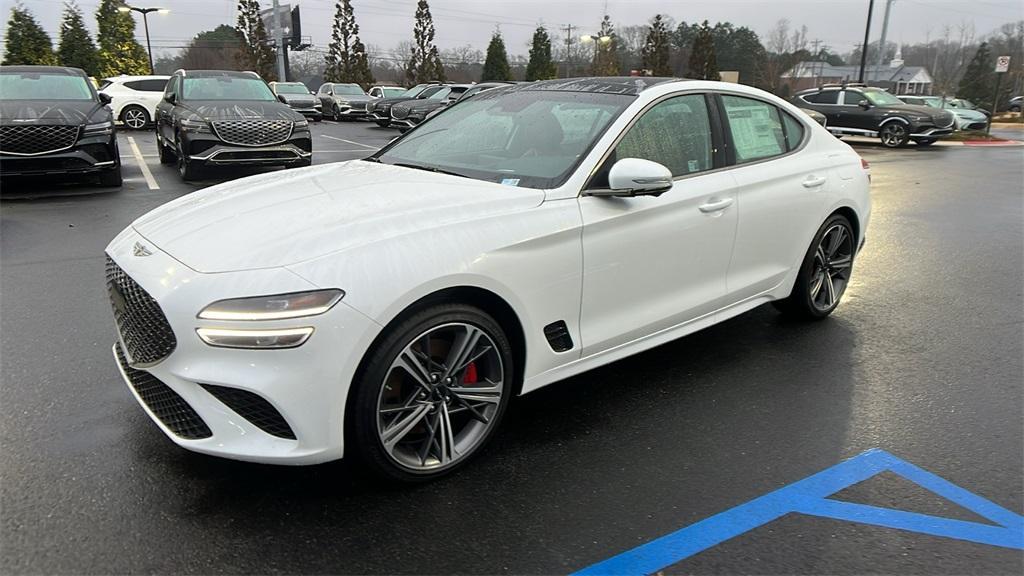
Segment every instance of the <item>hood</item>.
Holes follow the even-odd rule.
[[[416,100],[403,103],[400,106],[408,106],[410,110],[425,111],[430,111],[445,106],[445,101],[439,100],[421,99],[423,100]]]
[[[289,106],[277,101],[258,102],[254,101],[243,102],[233,101],[196,101],[182,102],[182,106],[207,121],[249,119],[277,119],[293,121],[297,119],[296,114]]]
[[[921,116],[931,118],[935,121],[945,119],[952,122],[953,116],[949,111],[922,105],[903,104],[899,105],[889,105],[885,106],[886,110],[902,111],[915,116]]]
[[[459,177],[357,160],[253,176],[221,184],[183,197],[162,206],[136,220],[132,225],[139,234],[184,264],[200,272],[210,273],[285,266],[394,237],[535,207],[544,200],[543,190],[512,187]]]
[[[45,124],[60,124],[77,125],[92,122],[99,122],[110,117],[110,110],[98,101],[38,100],[0,100],[0,124],[7,125],[23,125],[36,123]]]

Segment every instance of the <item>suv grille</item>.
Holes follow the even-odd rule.
[[[232,120],[228,121],[213,121],[212,126],[219,139],[229,144],[247,146],[259,146],[280,144],[288,139],[292,130],[292,122],[285,120]]]
[[[403,119],[408,117],[410,111],[410,107],[406,105],[396,105],[391,107],[391,116],[396,119]]]
[[[117,361],[133,388],[148,408],[168,429],[181,438],[193,440],[211,437],[212,433],[208,426],[189,404],[184,399],[165,384],[150,373],[129,367],[119,342],[115,346]]]
[[[79,126],[75,125],[7,125],[0,127],[0,151],[11,154],[20,155],[36,155],[60,151],[69,148],[75,144],[78,136]]]
[[[296,439],[295,434],[283,417],[269,402],[258,394],[237,388],[206,384],[199,384],[206,390],[234,411],[260,429],[273,436],[289,439]]]
[[[159,306],[151,296],[122,270],[108,255],[106,261],[106,274],[108,293],[112,304],[115,321],[122,340],[133,363],[150,364],[160,361],[169,355],[176,347],[176,338],[167,320]]]

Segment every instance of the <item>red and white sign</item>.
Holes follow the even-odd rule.
[[[997,73],[1004,73],[1008,71],[1009,67],[1010,60],[1010,56],[998,56],[995,71]]]

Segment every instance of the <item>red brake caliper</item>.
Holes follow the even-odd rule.
[[[467,365],[464,375],[463,380],[463,384],[474,384],[478,382],[477,368],[476,367],[475,362],[472,362]]]

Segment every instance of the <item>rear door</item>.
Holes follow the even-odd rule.
[[[840,122],[840,110],[837,104],[838,90],[823,90],[818,92],[814,92],[801,96],[801,99],[810,104],[810,107],[826,116],[827,126],[831,127],[836,126],[843,126]]]

